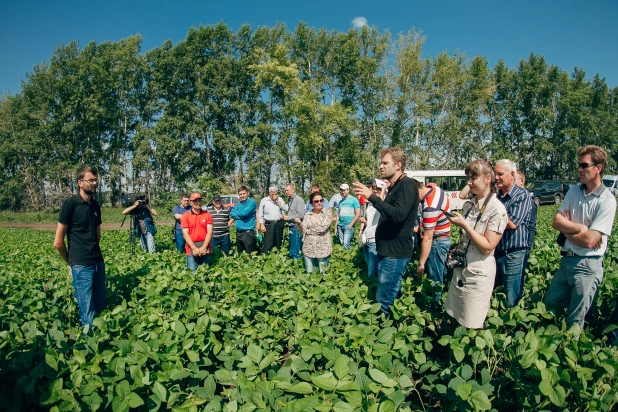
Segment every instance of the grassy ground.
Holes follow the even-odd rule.
[[[33,223],[50,224],[57,223],[58,219],[58,212],[47,211],[35,212],[22,212],[0,211],[0,223]],[[122,210],[125,208],[117,207],[104,207],[102,210],[102,219],[103,223],[120,223],[123,219]],[[171,215],[171,211],[161,210],[156,211],[160,214],[156,219],[157,224],[172,224],[173,220]]]

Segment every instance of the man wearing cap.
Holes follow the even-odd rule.
[[[299,230],[295,219],[303,220],[305,213],[305,207],[304,200],[298,195],[296,193],[294,184],[290,183],[285,186],[285,192],[288,197],[288,202],[287,207],[288,214],[282,218],[287,222],[289,230],[290,238],[290,246],[289,257],[295,261],[300,258],[301,245],[302,241],[302,235]]]
[[[250,254],[257,251],[257,241],[255,232],[257,203],[254,199],[250,198],[250,188],[244,185],[239,188],[238,193],[240,200],[230,212],[230,218],[234,219],[236,223],[236,244],[238,253],[246,252]]]
[[[234,222],[230,218],[230,212],[229,208],[222,205],[222,198],[217,194],[212,200],[212,204],[207,207],[208,212],[211,214],[213,221],[213,235],[211,243],[211,248],[219,247],[224,256],[229,254],[231,246],[229,226]]]
[[[269,195],[261,199],[258,211],[259,230],[264,234],[263,243],[263,253],[268,253],[274,247],[280,249],[282,245],[284,223],[283,218],[284,212],[288,210],[288,207],[283,200],[278,194],[278,188],[272,185],[269,189]]]
[[[182,215],[191,209],[190,200],[188,195],[184,194],[181,197],[180,205],[176,205],[173,210],[173,216],[175,220],[174,231],[174,238],[176,245],[177,250],[180,252],[185,253],[186,251],[185,247],[186,243],[182,234],[181,221]]]
[[[183,235],[186,242],[186,260],[187,268],[194,271],[197,270],[198,266],[204,264],[208,264],[211,251],[210,243],[213,235],[213,220],[211,214],[206,210],[202,210],[202,198],[200,193],[195,192],[190,195],[191,210],[182,215],[181,220],[181,226]]]
[[[341,242],[346,250],[349,250],[351,241],[354,234],[354,225],[360,216],[360,205],[359,200],[349,194],[349,185],[344,183],[340,187],[341,199],[338,204],[338,214],[336,218],[336,225],[335,225],[340,242]]]

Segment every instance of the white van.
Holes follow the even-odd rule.
[[[604,175],[602,178],[603,183],[610,191],[613,195],[616,195],[616,188],[618,180],[618,176],[614,175]]]
[[[444,190],[446,195],[449,197],[452,210],[461,210],[467,199],[459,199],[459,192],[464,188],[467,183],[466,176],[464,170],[431,170],[423,171],[417,170],[413,171],[409,170],[405,172],[407,176],[417,180],[425,184],[430,183],[434,183],[439,187]]]

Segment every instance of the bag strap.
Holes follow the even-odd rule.
[[[473,231],[475,231],[479,220],[480,220],[482,216],[485,211],[487,205],[490,201],[494,193],[492,192],[491,191],[486,200],[481,208],[480,212],[476,219],[475,223],[473,227]],[[471,238],[468,235],[468,241],[466,245],[465,252],[466,255],[471,242]],[[474,206],[472,206],[468,211],[465,216],[466,219],[468,215]]]

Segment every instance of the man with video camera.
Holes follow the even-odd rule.
[[[124,215],[130,214],[135,220],[135,236],[139,238],[141,247],[149,253],[155,252],[155,245],[154,236],[158,230],[153,220],[153,216],[157,216],[156,210],[151,207],[149,201],[144,194],[137,196],[134,204],[126,208],[122,213]]]

